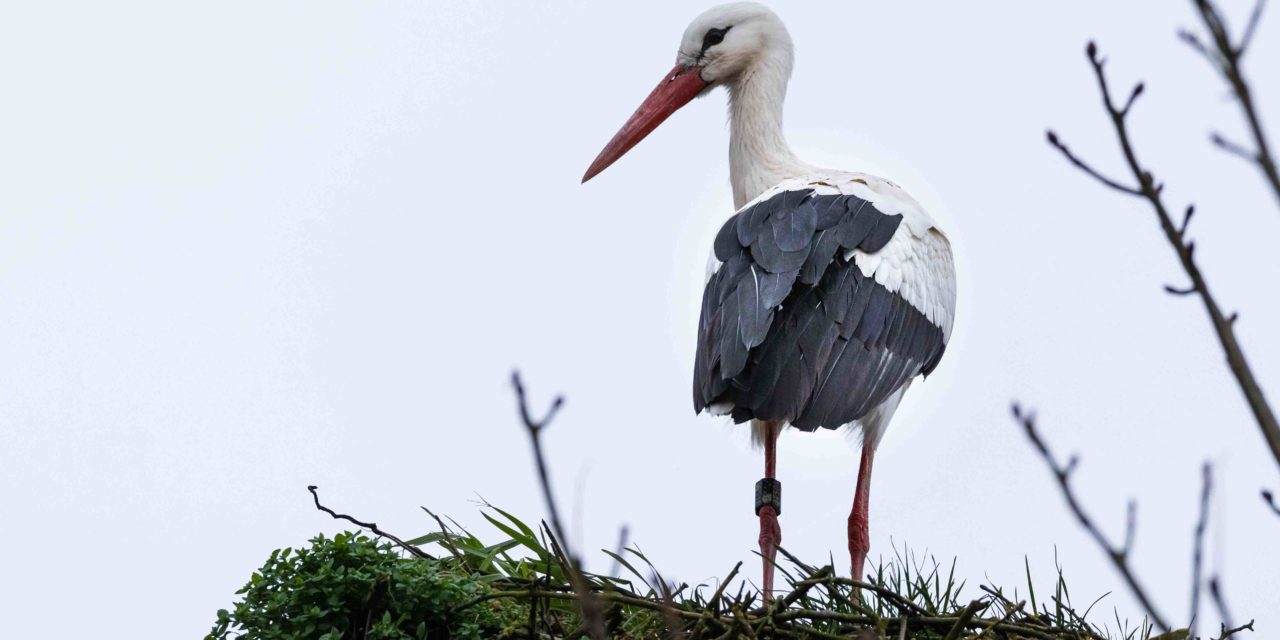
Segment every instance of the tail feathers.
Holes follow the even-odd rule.
[[[875,407],[855,423],[860,428],[856,430],[862,442],[870,442],[873,448],[877,447],[904,395],[912,381],[910,379],[900,387],[880,404]]]
[[[904,394],[911,384],[910,379],[878,405],[857,420],[845,426],[848,434],[862,442],[870,442],[873,447],[877,447]],[[754,419],[751,422],[751,439],[753,448],[762,449],[771,425],[783,428],[790,425],[782,421],[770,421]]]

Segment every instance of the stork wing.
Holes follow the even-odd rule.
[[[737,423],[753,419],[786,420],[800,429],[833,428],[857,420],[916,375],[932,371],[943,354],[954,300],[954,278],[949,247],[940,232],[926,226],[923,237],[916,237],[900,215],[886,215],[868,200],[851,194],[820,194],[811,188],[782,191],[743,208],[725,224],[716,237],[713,251],[722,264],[705,285],[694,375],[694,405],[698,412],[712,405],[729,410]],[[947,317],[932,307],[941,305]]]

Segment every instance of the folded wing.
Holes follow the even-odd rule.
[[[779,191],[743,208],[722,227],[714,243],[715,258],[722,263],[706,284],[700,318],[693,390],[696,411],[711,407],[728,411],[738,423],[752,419],[784,420],[801,429],[834,428],[857,420],[913,377],[933,370],[944,352],[954,300],[954,277],[947,240],[932,227],[903,224],[903,214],[887,215],[867,197],[810,188]]]

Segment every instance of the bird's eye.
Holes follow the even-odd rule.
[[[706,52],[711,47],[721,43],[725,35],[731,27],[709,29],[705,35],[702,46],[702,52]]]

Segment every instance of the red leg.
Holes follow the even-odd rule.
[[[766,505],[759,508],[760,529],[759,542],[761,554],[763,558],[763,571],[762,590],[765,601],[769,602],[772,598],[774,567],[777,549],[781,541],[781,530],[778,521],[778,514],[774,507]],[[780,429],[780,424],[768,422],[765,440],[765,478],[775,479],[776,461],[776,442]]]
[[[851,559],[851,574],[854,579],[862,579],[864,567],[869,546],[869,530],[868,513],[871,473],[874,454],[874,444],[868,441],[864,441],[853,506],[848,522],[848,540]]]

